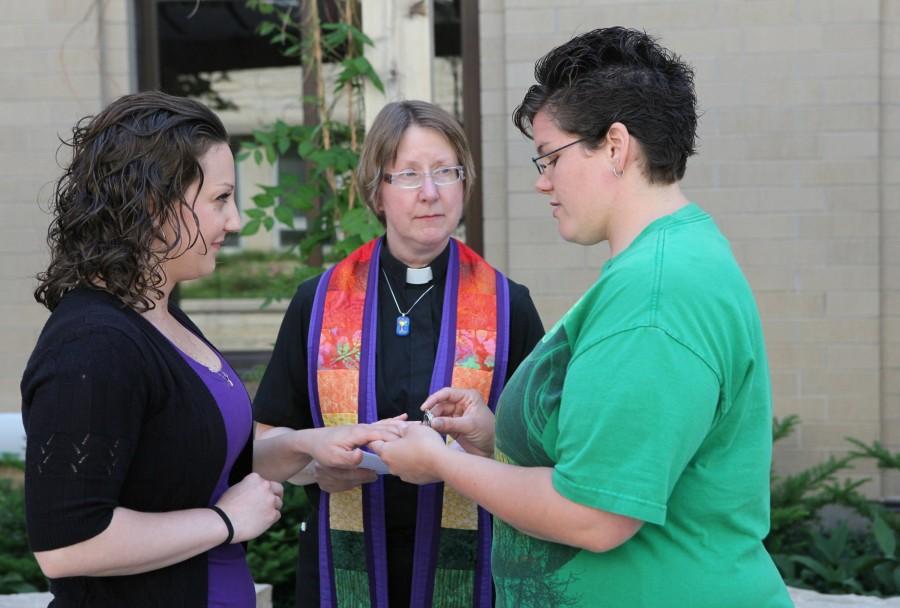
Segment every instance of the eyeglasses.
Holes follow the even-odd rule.
[[[589,138],[583,137],[560,147],[535,157],[531,159],[538,171],[539,175],[543,175],[550,163],[541,163],[540,160],[564,150],[569,147],[587,140]]]
[[[384,177],[384,181],[397,187],[404,189],[415,189],[421,187],[426,176],[430,177],[434,185],[439,187],[451,185],[465,179],[464,170],[463,166],[459,165],[457,166],[440,167],[430,172],[420,172],[409,170],[393,173],[386,173]]]

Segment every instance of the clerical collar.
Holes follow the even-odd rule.
[[[397,259],[391,254],[387,245],[386,236],[380,257],[381,265],[387,272],[395,288],[404,284],[415,285],[426,285],[430,283],[444,284],[449,258],[449,245],[434,259],[430,263],[428,267],[419,269],[415,268],[408,268],[404,263]],[[431,273],[426,278],[423,273]]]
[[[431,266],[427,266],[423,268],[414,268],[406,267],[406,283],[414,285],[426,284],[432,281],[433,277]]]

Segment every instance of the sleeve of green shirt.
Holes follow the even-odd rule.
[[[660,525],[665,523],[667,501],[682,472],[689,463],[706,435],[714,418],[719,400],[719,381],[712,369],[694,352],[661,329],[650,327],[641,327],[616,334],[575,352],[566,373],[559,412],[559,431],[556,446],[557,461],[553,476],[554,487],[561,495],[581,504]]]

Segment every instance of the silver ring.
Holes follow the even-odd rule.
[[[424,415],[422,422],[423,425],[430,427],[432,426],[432,422],[434,418],[434,416],[430,411],[426,411],[425,410]]]

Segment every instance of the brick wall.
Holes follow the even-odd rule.
[[[900,131],[900,52],[900,15],[896,4],[869,0],[799,0],[636,2],[605,0],[558,0],[553,8],[536,0],[482,2],[482,44],[495,52],[482,59],[485,150],[492,150],[503,179],[486,176],[486,239],[491,260],[504,265],[511,277],[529,286],[548,327],[594,281],[607,254],[605,246],[583,248],[561,241],[544,197],[534,194],[533,146],[513,128],[508,116],[533,80],[533,61],[553,46],[594,27],[622,25],[645,29],[694,65],[701,112],[699,155],[690,161],[683,185],[687,195],[711,212],[731,242],[755,292],[765,324],[777,415],[800,414],[803,426],[777,449],[776,466],[780,472],[795,471],[848,448],[844,436],[900,444],[900,272],[900,187]],[[859,465],[853,475],[873,477],[866,490],[873,495],[900,495],[900,481]]]
[[[592,27],[617,24],[645,28],[694,64],[702,112],[699,155],[689,163],[685,191],[713,214],[730,239],[754,289],[765,321],[777,415],[799,414],[804,422],[799,432],[779,446],[775,462],[782,473],[804,467],[845,449],[844,435],[880,440],[900,450],[900,137],[900,9],[898,3],[873,0],[688,0],[645,2],[618,0],[481,0],[484,223],[487,258],[530,287],[548,327],[595,278],[607,255],[605,247],[583,248],[565,243],[558,236],[545,199],[533,192],[532,146],[512,127],[509,116],[533,78],[533,61],[552,46]],[[0,204],[5,212],[0,241],[0,412],[19,409],[18,380],[46,313],[32,301],[33,277],[45,264],[46,207],[53,179],[60,173],[55,159],[58,135],[66,136],[75,120],[133,88],[131,24],[127,0],[0,0],[0,173]],[[873,495],[900,495],[900,478],[860,467],[854,474],[877,478],[868,488]]]
[[[114,97],[127,91],[130,85],[130,57],[126,0],[95,2],[91,0],[0,0],[0,118],[0,203],[5,215],[0,227],[0,343],[0,411],[18,411],[20,400],[18,385],[24,365],[47,314],[33,299],[34,276],[46,263],[47,206],[52,190],[52,182],[60,173],[56,159],[58,136],[68,137],[77,118],[95,112]]]
[[[894,452],[900,451],[900,2],[883,2],[882,6],[881,39],[881,95],[880,136],[881,218],[879,224],[881,238],[880,255],[882,266],[880,275],[882,290],[880,296],[882,330],[881,361],[882,365],[881,388],[882,421],[881,440]],[[884,495],[900,496],[900,474],[892,473],[884,476]]]

